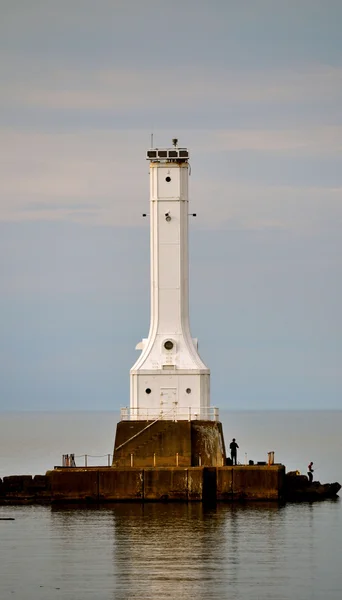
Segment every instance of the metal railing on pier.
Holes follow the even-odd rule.
[[[95,455],[85,454],[81,455],[69,454],[62,454],[62,467],[80,467],[78,468],[86,467],[101,467],[105,466],[110,467],[112,463],[113,454]]]
[[[125,407],[121,409],[121,421],[129,421],[142,420],[146,421],[157,420],[188,421],[202,420],[207,421],[219,421],[219,409],[215,407],[180,407],[176,401],[171,409],[169,406],[167,410],[159,407],[139,408]]]
[[[62,467],[67,468],[89,468],[114,467],[118,464],[112,462],[113,454],[100,455],[100,456],[84,454],[85,455],[64,454],[62,457]],[[150,458],[150,462],[145,462],[144,466],[151,467],[165,466],[164,457],[154,452]],[[183,454],[176,452],[173,459],[170,457],[170,466],[180,467],[183,463]],[[136,460],[137,456],[135,452],[130,452],[127,456],[128,466],[132,467],[136,466]],[[202,466],[202,455],[200,453],[194,456],[194,462],[192,466]],[[224,466],[226,463],[226,459],[223,453],[221,458],[217,457],[217,466]],[[100,459],[99,458],[108,459],[99,464],[98,460],[94,463],[94,459]],[[126,445],[126,442],[116,449],[117,450]],[[55,466],[55,470],[61,468],[60,466]],[[128,444],[131,440],[127,440]]]

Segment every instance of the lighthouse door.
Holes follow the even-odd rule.
[[[172,420],[176,416],[177,404],[177,388],[160,388],[160,418],[164,418],[168,420]]]

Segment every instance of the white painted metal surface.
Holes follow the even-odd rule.
[[[177,404],[169,410],[161,410],[157,407],[151,407],[129,408],[130,407],[121,408],[121,420],[144,420],[148,421],[165,420],[179,421],[181,420],[194,421],[198,420],[215,421],[219,421],[219,409],[211,406],[206,408],[202,407],[199,412],[196,407],[194,409],[190,406],[180,406]]]
[[[158,414],[165,415],[169,413],[172,421],[172,410],[176,410],[180,419],[188,419],[188,409],[199,418],[207,419],[208,410],[210,406],[210,372],[199,356],[197,348],[197,340],[191,337],[189,321],[188,215],[189,211],[188,190],[189,167],[187,150],[175,148],[165,149],[152,149],[147,153],[150,160],[150,241],[151,263],[151,318],[148,338],[142,340],[136,347],[142,352],[130,372],[131,381],[130,398],[130,419],[146,419],[146,410],[153,412],[155,419]],[[187,412],[177,411],[178,406],[187,406]]]

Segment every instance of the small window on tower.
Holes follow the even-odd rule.
[[[167,350],[172,350],[174,345],[172,341],[171,340],[167,340],[164,344],[164,348]]]
[[[190,394],[191,392],[191,388],[187,388],[186,391],[187,394]]]
[[[168,176],[165,178],[166,182],[171,182],[171,178],[172,177]]]
[[[150,394],[151,393],[151,389],[150,388],[146,388],[145,392],[147,393],[145,394]]]

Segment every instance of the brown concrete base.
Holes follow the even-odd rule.
[[[221,501],[282,500],[284,492],[285,469],[283,465],[267,466],[192,467],[118,468],[79,469],[75,468],[65,469],[56,469],[49,474],[52,501],[81,501],[98,502],[121,501]]]
[[[155,422],[151,421],[122,421],[117,424],[113,461],[113,467],[170,467],[221,466],[226,464],[226,454],[222,427],[222,423],[211,421],[177,421],[160,420]]]
[[[216,496],[217,500],[233,501],[242,500],[278,500],[284,498],[285,486],[285,468],[283,465],[261,466],[239,466],[228,466],[217,469],[217,491]]]
[[[131,501],[143,503],[149,501],[212,502],[267,501],[294,501],[298,502],[320,500],[327,498],[336,497],[341,487],[339,483],[322,485],[317,482],[308,487],[307,480],[303,475],[297,478],[306,480],[306,489],[298,488],[299,483],[294,484],[290,483],[291,477],[285,475],[284,465],[260,466],[238,466],[222,467],[152,468],[124,468],[102,467],[74,468],[55,468],[44,476],[38,475],[33,478],[27,475],[4,477],[0,482],[0,505],[41,504],[73,502],[77,504],[84,502],[97,503]],[[317,493],[317,486],[324,493]]]
[[[52,502],[83,502],[148,501],[202,501],[206,495],[205,484],[204,486],[206,468],[134,468],[128,468],[68,469],[62,468],[49,472],[51,495]]]
[[[99,470],[99,478],[98,497],[99,501],[137,500],[141,502],[144,498],[144,479],[143,474],[140,469],[128,469],[121,468],[117,469]]]
[[[177,501],[188,502],[197,501],[204,502],[250,500],[281,500],[283,496],[285,475],[285,469],[281,464],[269,467],[263,466],[195,467],[118,468],[108,467],[68,468],[57,468],[47,473],[40,485],[44,482],[45,487],[34,490],[32,478],[27,476],[6,478],[0,488],[0,503],[37,502],[43,499],[53,502],[90,502],[94,503],[128,501]]]

